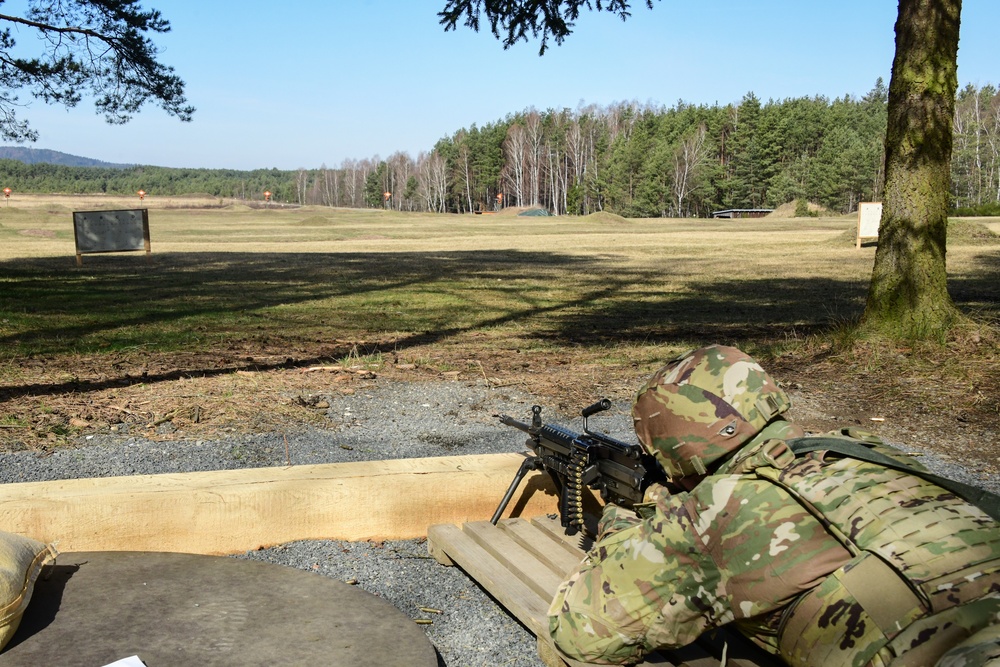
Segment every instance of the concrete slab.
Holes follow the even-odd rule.
[[[135,654],[150,667],[186,666],[325,665],[337,667],[380,666],[437,667],[437,654],[421,629],[410,618],[384,600],[342,582],[283,566],[221,557],[155,552],[93,552],[61,554],[56,565],[48,567],[40,580],[17,633],[0,657],[0,667],[77,664],[98,667]]]

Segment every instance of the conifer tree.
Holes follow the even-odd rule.
[[[151,33],[167,33],[171,27],[158,10],[144,10],[136,0],[28,0],[26,10],[21,17],[0,12],[0,137],[17,142],[34,141],[38,136],[27,121],[17,117],[16,109],[26,103],[18,95],[22,91],[46,103],[74,107],[87,95],[92,96],[97,110],[110,124],[126,123],[146,102],[152,102],[184,121],[190,120],[194,111],[185,98],[183,82],[171,68],[158,61],[158,49],[149,37]],[[38,51],[27,56],[29,39],[21,39],[22,34],[38,37]]]

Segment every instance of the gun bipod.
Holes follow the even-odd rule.
[[[539,456],[529,456],[524,459],[491,519],[491,524],[496,525],[502,514],[520,483],[529,471],[538,470],[544,467]]]

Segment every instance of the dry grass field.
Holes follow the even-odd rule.
[[[855,249],[852,217],[748,220],[630,220],[608,215],[538,218],[508,214],[456,216],[306,207],[251,207],[211,198],[155,199],[16,195],[0,207],[0,448],[71,446],[77,438],[122,424],[153,438],[206,437],[224,431],[271,429],[315,421],[321,395],[352,390],[362,378],[484,380],[495,386],[517,384],[569,410],[601,394],[626,399],[644,377],[677,351],[710,342],[736,344],[756,355],[793,391],[800,418],[817,428],[857,424],[973,461],[983,475],[996,475],[999,414],[996,322],[1000,321],[1000,219],[955,220],[949,230],[949,286],[956,302],[977,321],[941,346],[894,347],[853,339],[846,325],[862,311],[875,246]],[[152,253],[87,254],[76,267],[71,211],[149,207]]]

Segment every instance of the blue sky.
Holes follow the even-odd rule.
[[[627,101],[671,106],[679,100],[699,104],[738,102],[750,90],[763,100],[816,95],[864,95],[881,75],[888,84],[893,54],[897,3],[892,0],[840,0],[834,3],[805,0],[661,0],[649,11],[641,0],[633,2],[633,17],[626,23],[607,13],[585,13],[566,42],[539,57],[537,43],[521,43],[506,52],[488,30],[444,32],[436,17],[445,0],[288,0],[284,2],[204,0],[147,0],[142,4],[159,8],[172,25],[172,32],[156,38],[162,59],[186,81],[188,99],[197,109],[192,123],[184,123],[149,105],[128,126],[108,126],[86,100],[70,111],[36,102],[21,112],[42,135],[34,145],[106,161],[180,167],[296,169],[339,166],[343,160],[429,151],[437,140],[471,124],[483,125],[525,108],[571,108]],[[1000,21],[1000,1],[964,0],[959,60],[959,84],[1000,84],[1000,66],[995,37]],[[19,3],[15,0],[3,5],[11,13]]]

